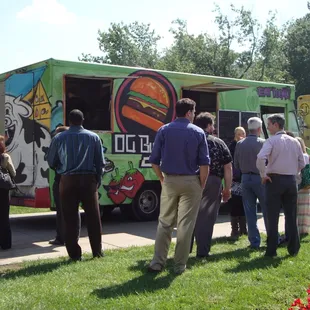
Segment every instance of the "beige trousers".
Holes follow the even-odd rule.
[[[177,239],[174,258],[176,270],[185,270],[190,250],[191,240],[202,195],[202,190],[198,176],[183,176],[165,175],[164,181],[162,185],[161,202],[159,220],[156,237],[155,248],[155,253],[152,261],[150,265],[151,267],[157,265],[164,266],[166,262],[173,231],[174,227],[177,226]]]

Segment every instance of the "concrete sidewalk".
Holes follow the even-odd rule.
[[[13,240],[13,245],[12,249],[5,251],[0,250],[0,265],[4,265],[39,259],[56,258],[68,255],[64,246],[55,246],[48,244],[48,240],[53,239],[55,232],[55,212],[48,212],[48,213],[13,215],[11,217]],[[102,239],[104,249],[116,249],[136,246],[153,245],[155,241],[157,222],[123,222],[119,221],[103,222],[103,234]],[[214,228],[213,238],[221,237],[230,235],[230,219],[228,215],[219,215],[217,222]],[[83,252],[91,252],[86,227],[82,225],[81,235],[79,243],[82,248]],[[265,232],[262,215],[259,215],[258,225],[261,232]],[[284,231],[284,216],[280,215],[279,231]],[[175,229],[173,237],[173,241],[175,241]]]

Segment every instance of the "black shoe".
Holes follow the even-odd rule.
[[[11,249],[11,246],[1,246],[2,251],[3,250],[7,250]]]
[[[272,258],[277,257],[277,253],[267,253],[267,252],[263,255],[266,257]]]
[[[82,261],[82,257],[77,257],[79,258],[69,258],[69,262],[77,262]]]
[[[93,258],[100,258],[105,256],[104,253],[105,252],[99,252],[101,253],[93,254]]]
[[[259,246],[254,246],[250,245],[249,244],[248,249],[253,250],[259,250]]]
[[[49,244],[54,245],[65,245],[63,244],[65,243],[60,240],[56,238],[54,239],[49,241]]]
[[[279,238],[278,243],[279,247],[281,244],[282,246],[286,244],[288,241],[285,235],[281,235]]]
[[[206,254],[208,255],[196,255],[196,259],[205,259],[211,257],[211,254]]]
[[[236,234],[232,234],[226,239],[229,241],[238,241],[239,238],[239,234],[235,235]]]

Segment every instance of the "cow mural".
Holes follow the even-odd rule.
[[[42,83],[40,79],[45,69],[43,69],[21,75],[17,74],[11,75],[5,82],[5,130],[7,151],[11,154],[12,160],[16,169],[16,176],[15,180],[18,186],[22,186],[22,193],[33,197],[35,188],[48,187],[48,165],[44,158],[50,144],[50,134],[48,129],[50,120],[51,109],[50,104]]]

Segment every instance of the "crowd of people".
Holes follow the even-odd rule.
[[[289,254],[293,256],[297,255],[300,247],[300,235],[309,233],[310,228],[309,173],[309,157],[306,152],[305,146],[301,138],[296,138],[284,131],[285,119],[279,114],[269,115],[267,128],[271,135],[266,141],[260,137],[262,132],[262,120],[256,116],[247,120],[249,134],[247,138],[244,127],[235,128],[235,140],[227,147],[222,140],[214,136],[214,117],[209,113],[205,112],[195,116],[195,102],[187,97],[178,101],[176,105],[177,120],[160,128],[156,136],[150,160],[154,170],[162,185],[161,206],[156,237],[154,256],[148,268],[148,272],[160,272],[165,267],[173,228],[177,226],[177,237],[174,260],[176,273],[183,273],[186,269],[186,264],[195,240],[197,244],[196,257],[200,259],[208,258],[210,254],[213,229],[218,213],[221,201],[229,203],[231,211],[231,240],[237,240],[241,234],[248,235],[250,249],[257,250],[261,245],[261,239],[257,224],[257,199],[262,210],[267,236],[267,245],[265,256],[272,257],[277,256],[277,248],[281,240],[278,230],[279,216],[282,207],[285,215],[285,237]]]
[[[257,200],[262,211],[267,234],[267,248],[264,256],[273,257],[277,255],[277,246],[285,240],[290,255],[297,256],[300,246],[300,237],[310,232],[310,202],[309,157],[303,140],[285,131],[285,119],[279,114],[268,116],[268,127],[271,137],[266,140],[261,138],[262,122],[257,116],[248,119],[248,137],[244,128],[236,127],[234,140],[228,146],[219,138],[214,135],[214,116],[206,111],[195,116],[196,103],[187,97],[176,102],[176,119],[158,129],[150,159],[152,167],[162,185],[160,211],[153,258],[148,268],[148,272],[159,272],[164,269],[167,258],[173,230],[177,226],[177,238],[174,257],[176,274],[185,272],[188,258],[196,242],[196,258],[201,259],[210,257],[213,230],[222,201],[230,207],[231,223],[231,231],[230,240],[235,241],[242,235],[247,235],[250,249],[257,250],[261,245],[261,238],[257,223]],[[81,224],[79,206],[81,202],[86,215],[87,228],[93,257],[103,257],[101,223],[98,200],[98,193],[105,165],[102,142],[98,135],[83,128],[84,115],[80,110],[74,109],[68,115],[70,127],[58,127],[52,140],[46,159],[51,169],[55,171],[53,191],[57,213],[56,224],[56,236],[50,243],[56,245],[65,245],[70,259],[74,261],[82,260],[82,251],[78,243]],[[0,248],[5,249],[11,248],[11,233],[9,221],[9,189],[0,188],[0,198],[2,206],[0,210]],[[4,137],[0,136],[0,149],[1,169],[8,171],[11,177],[15,177],[15,170],[10,157],[6,152]],[[285,215],[285,237],[281,238],[278,231],[279,214],[282,207]]]

